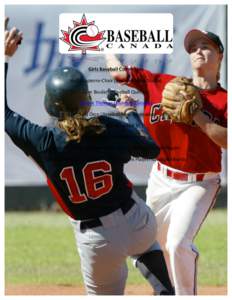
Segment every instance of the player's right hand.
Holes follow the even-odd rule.
[[[116,107],[119,112],[126,115],[131,112],[136,112],[137,101],[128,94],[124,94],[120,96],[120,101],[118,102],[117,103]]]
[[[21,42],[23,38],[23,33],[20,31],[15,27],[9,30],[7,27],[8,25],[9,19],[7,16],[5,19],[5,55],[10,56],[10,57],[14,55],[17,50],[19,45]]]

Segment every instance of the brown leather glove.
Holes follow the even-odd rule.
[[[202,101],[197,87],[193,85],[192,80],[188,78],[184,77],[176,77],[168,82],[165,87],[162,94],[162,99],[161,106],[164,113],[168,114],[171,120],[175,122],[181,122],[187,124],[192,124],[194,114],[198,111],[202,109]]]

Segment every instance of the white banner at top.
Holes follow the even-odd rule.
[[[150,13],[143,14],[137,13],[131,14],[127,13],[117,14],[76,14],[64,13],[59,15],[59,52],[62,54],[84,54],[88,53],[99,54],[106,54],[110,53],[119,54],[171,54],[173,51],[173,15],[169,13]]]

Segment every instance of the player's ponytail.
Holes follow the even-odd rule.
[[[97,135],[95,134],[100,134],[105,130],[105,126],[100,122],[98,118],[93,118],[87,119],[82,116],[83,115],[77,114],[73,116],[67,116],[63,118],[64,119],[58,121],[58,127],[66,132],[67,136],[67,141],[75,141],[80,142],[83,135],[86,134],[92,134]]]

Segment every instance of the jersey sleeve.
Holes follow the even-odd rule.
[[[8,105],[7,100],[6,80],[7,76],[8,65],[6,62],[5,67],[5,130],[12,140],[14,144],[24,151],[26,155],[30,155],[33,157],[36,152],[44,151],[50,147],[52,140],[52,134],[50,130],[46,127],[42,127],[32,123],[28,120],[20,115],[11,110]]]
[[[158,156],[160,152],[160,150],[158,146],[152,138],[140,118],[137,112],[132,112],[127,115],[127,117],[130,127],[130,129],[133,133],[133,138],[131,142],[131,150],[132,156],[138,157],[149,158],[154,158]]]
[[[120,83],[125,84],[129,86],[138,90],[143,93],[145,102],[152,102],[154,97],[154,99],[155,99],[160,96],[167,82],[174,78],[175,78],[175,76],[170,74],[154,73],[153,73],[148,70],[142,69],[135,67],[125,66],[125,70],[127,73],[127,80],[125,81],[119,81]]]
[[[121,149],[118,151],[124,151],[130,155],[130,156],[147,158],[150,159],[154,159],[159,153],[159,148],[149,134],[147,130],[141,120],[139,116],[136,112],[132,112],[127,115],[127,118],[129,123],[118,120],[112,118],[104,117],[103,120],[106,124],[109,129],[111,127],[110,134],[113,138],[113,142],[116,148]]]
[[[130,66],[126,66],[125,69],[125,70],[127,73],[127,80],[124,82],[120,81],[120,83],[125,84],[133,88],[135,88],[142,92],[144,94],[148,92],[148,83],[153,80],[153,75],[150,71],[143,69],[142,69],[135,67]]]

